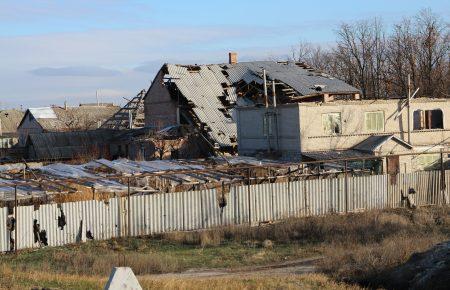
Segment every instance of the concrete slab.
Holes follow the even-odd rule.
[[[107,290],[143,290],[139,283],[131,268],[127,267],[115,267],[112,271],[110,275],[109,279],[104,289]]]

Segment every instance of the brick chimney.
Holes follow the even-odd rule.
[[[236,64],[238,61],[238,57],[236,52],[229,52],[229,64]]]

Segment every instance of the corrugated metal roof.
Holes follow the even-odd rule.
[[[413,148],[412,147],[411,145],[407,143],[393,135],[372,135],[360,143],[353,147],[353,149],[366,152],[373,152],[377,150],[377,149],[388,141],[393,140],[401,144],[405,147],[409,149]]]
[[[262,69],[266,70],[268,80],[281,81],[294,89],[300,95],[316,95],[320,93],[331,93],[348,94],[360,91],[342,81],[311,69],[306,69],[294,63],[283,63],[268,61],[257,61],[255,62],[245,62],[234,64],[220,64],[188,66],[184,65],[166,64],[167,72],[185,98],[193,104],[193,111],[200,121],[209,127],[208,136],[222,147],[231,146],[236,143],[230,140],[236,138],[237,132],[235,121],[223,112],[226,108],[220,98],[225,98],[233,107],[238,101],[235,83],[242,81],[249,83],[255,82],[262,85]],[[316,86],[321,86],[322,90],[320,92],[316,90]]]
[[[200,121],[209,127],[208,135],[221,146],[230,146],[234,144],[230,141],[230,137],[236,138],[236,124],[231,118],[226,116],[221,110],[225,108],[219,97],[225,96],[223,84],[231,87],[231,83],[223,75],[222,70],[218,65],[200,66],[198,70],[193,71],[189,71],[187,67],[183,66],[167,64],[168,73],[173,77],[173,81],[186,99],[192,102],[194,106],[193,110]],[[229,100],[236,99],[236,95],[235,90],[230,90]]]
[[[302,155],[318,161],[323,160],[341,159],[348,158],[353,158],[369,156],[373,156],[374,155],[370,154],[356,150],[353,150],[349,149],[351,150],[331,151],[324,151],[306,152],[302,152]]]
[[[299,93],[299,95],[313,95],[319,93],[337,93],[342,94],[359,93],[358,89],[346,83],[327,74],[311,69],[305,69],[292,62],[283,63],[270,61],[257,61],[253,62],[244,62],[231,65],[225,65],[228,67],[227,71],[232,82],[236,82],[242,79],[248,83],[254,81],[258,83],[262,83],[262,69],[266,70],[267,79],[280,81],[288,85]],[[322,86],[322,90],[318,92],[315,88],[317,85]]]

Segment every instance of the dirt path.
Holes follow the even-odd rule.
[[[231,269],[194,269],[179,273],[171,273],[155,275],[146,275],[141,277],[156,279],[160,278],[163,279],[202,278],[227,277],[251,275],[277,275],[300,274],[311,273],[316,271],[315,263],[323,257],[313,257],[311,258],[300,259],[281,263],[259,266],[253,266]]]

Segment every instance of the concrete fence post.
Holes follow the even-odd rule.
[[[345,160],[345,164],[344,168],[345,172],[344,190],[345,196],[344,195],[345,205],[345,212],[348,213],[348,162],[349,161]]]

